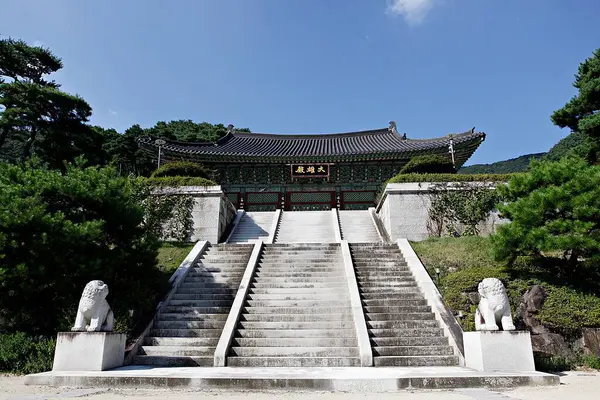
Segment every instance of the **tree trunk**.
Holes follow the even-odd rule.
[[[568,266],[571,271],[572,271],[576,268],[578,261],[578,257],[579,255],[577,251],[573,250],[572,249],[571,254],[568,260]]]
[[[30,157],[31,149],[33,145],[36,138],[37,133],[37,129],[33,126],[29,138],[26,142],[23,150],[22,161],[23,162],[27,161],[25,160]]]

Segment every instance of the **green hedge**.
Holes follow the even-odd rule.
[[[398,174],[387,181],[387,183],[399,183],[422,182],[507,182],[514,174],[425,174],[413,173],[411,174]]]
[[[26,334],[21,332],[9,334],[0,334],[0,372],[7,372],[19,374],[27,374],[44,372],[52,369],[55,345],[55,340],[47,338],[35,338]]]
[[[146,180],[146,182],[152,186],[161,187],[168,187],[191,186],[214,186],[219,184],[211,180],[205,178],[199,177],[190,177],[174,176],[172,177],[140,178]]]
[[[419,173],[433,173],[431,174],[445,173],[452,174],[456,172],[451,160],[446,157],[439,155],[423,155],[414,157],[400,170],[400,174]]]
[[[211,176],[212,171],[211,171],[200,164],[188,161],[178,161],[174,162],[169,162],[164,164],[154,171],[151,176],[154,178],[163,177],[199,177],[207,179]]]

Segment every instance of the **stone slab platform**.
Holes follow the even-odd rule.
[[[132,388],[189,388],[201,390],[226,389],[233,390],[274,390],[278,389],[293,390],[343,391],[360,392],[392,392],[407,389],[500,388],[526,386],[559,385],[559,376],[538,372],[480,372],[462,367],[442,367],[350,368],[231,368],[227,367],[213,368],[188,367],[184,368],[160,368],[148,366],[127,366],[108,371],[88,372],[79,371],[73,372],[58,371],[29,375],[25,378],[25,384],[87,388],[109,387]]]

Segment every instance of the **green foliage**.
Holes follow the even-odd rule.
[[[591,150],[591,144],[588,138],[583,134],[579,132],[573,132],[566,137],[562,139],[555,145],[544,155],[543,160],[548,161],[558,161],[562,158],[568,155],[576,155],[585,159],[590,154]]]
[[[158,254],[158,265],[161,270],[168,273],[173,273],[179,266],[195,245],[194,243],[184,242],[166,242],[161,244]]]
[[[7,372],[19,374],[28,374],[44,372],[52,369],[55,345],[54,339],[40,338],[36,339],[21,332],[9,334],[0,334],[0,372]]]
[[[399,183],[422,182],[507,182],[514,174],[398,174],[387,181],[387,183]]]
[[[49,170],[37,165],[18,166],[0,163],[0,291],[0,317],[5,331],[23,331],[35,334],[52,334],[58,330],[69,329],[82,289],[89,280],[102,279],[110,286],[110,299],[118,323],[126,329],[136,322],[129,319],[129,310],[134,310],[136,316],[154,308],[157,295],[163,294],[166,282],[163,275],[156,267],[156,257],[159,244],[155,235],[146,223],[146,214],[142,202],[145,192],[136,181],[118,176],[114,169],[82,168],[69,165],[65,173]]]
[[[437,174],[454,173],[455,169],[450,158],[439,155],[423,155],[414,157],[400,170],[400,174],[422,173]]]
[[[507,174],[527,171],[531,160],[543,158],[546,153],[537,153],[535,154],[528,154],[515,158],[490,164],[476,164],[460,168],[458,172],[460,174]]]
[[[431,202],[428,212],[429,216],[428,227],[430,234],[440,236],[445,232],[451,235],[466,236],[473,236],[479,233],[477,225],[488,217],[495,207],[498,197],[496,191],[485,184],[481,185],[470,183],[434,183],[429,189],[428,195],[430,196]]]
[[[565,286],[561,287],[550,286],[546,288],[548,296],[544,304],[544,307],[539,315],[540,320],[546,325],[555,328],[563,330],[575,330],[584,327],[597,327],[600,323],[600,301],[599,297],[600,293],[593,294],[583,292],[570,287]]]
[[[164,164],[152,173],[151,177],[155,178],[158,177],[172,177],[176,176],[187,177],[201,177],[209,180],[212,172],[202,165],[197,163],[186,161],[177,161],[175,162],[169,162]]]
[[[600,358],[599,356],[589,355],[585,355],[587,356],[582,356],[581,360],[581,364],[586,367],[593,369],[600,370]]]
[[[538,371],[550,373],[572,370],[576,366],[576,362],[572,360],[563,357],[555,356],[547,356],[535,353],[534,354],[535,369]]]
[[[167,177],[151,178],[147,179],[148,184],[155,187],[169,187],[192,186],[214,186],[218,184],[213,181],[205,178],[199,177],[190,177],[175,176],[171,177]]]
[[[2,39],[0,45],[0,156],[6,160],[28,159],[31,155],[35,155],[54,168],[62,168],[64,161],[72,161],[79,155],[97,152],[102,147],[99,138],[86,123],[91,115],[91,107],[82,98],[61,91],[56,83],[44,81],[43,76],[56,71],[62,67],[61,61],[48,50],[38,47],[32,47],[23,42],[10,39]]]
[[[425,241],[411,243],[414,249],[432,277],[436,278],[435,269],[440,269],[439,289],[447,306],[457,313],[460,311],[465,317],[459,321],[465,330],[474,330],[473,316],[477,304],[467,294],[476,292],[478,282],[487,277],[496,277],[502,280],[506,287],[513,312],[517,309],[524,293],[534,284],[541,285],[546,289],[547,297],[538,316],[543,323],[554,331],[568,334],[585,327],[600,327],[600,287],[598,275],[589,271],[557,277],[553,271],[539,265],[536,259],[529,257],[519,257],[509,266],[494,258],[490,239],[486,237],[463,237],[459,238],[432,238]]]
[[[500,226],[497,233],[492,238],[497,259],[510,261],[521,255],[532,255],[542,257],[556,256],[559,251],[565,259],[570,270],[578,264],[581,257],[597,257],[600,253],[600,167],[596,166],[591,167],[581,158],[569,157],[555,163],[537,161],[533,162],[529,173],[513,177],[508,184],[497,187],[500,194],[508,203],[499,206],[502,215],[512,221],[508,224]]]
[[[568,127],[573,131],[579,132],[590,138],[597,146],[600,142],[600,49],[596,49],[590,58],[586,59],[579,67],[573,85],[578,91],[577,95],[570,99],[568,103],[562,108],[554,112],[551,118],[553,123],[562,128]]]

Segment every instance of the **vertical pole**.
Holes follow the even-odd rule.
[[[161,158],[161,147],[159,144],[158,149],[158,157],[157,168],[160,168]]]

